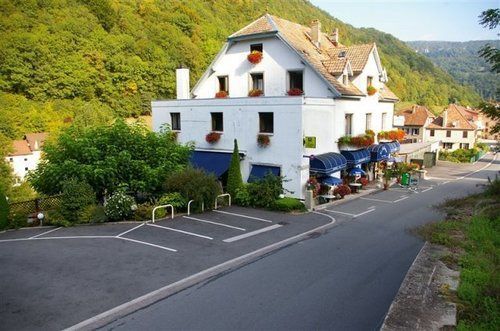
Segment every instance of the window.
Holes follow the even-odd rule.
[[[180,131],[181,130],[181,126],[180,113],[170,113],[171,119],[171,128],[172,130],[176,130]]]
[[[446,137],[451,137],[451,130],[447,130],[446,133]]]
[[[468,138],[468,131],[463,131],[463,138]]]
[[[452,149],[453,147],[453,143],[443,143],[443,148],[446,149]]]
[[[24,170],[27,171],[29,170],[28,167],[25,167]]]
[[[212,131],[217,131],[222,132],[223,130],[223,113],[217,112],[219,113],[211,113]]]
[[[460,146],[461,149],[469,149],[469,143],[461,143]]]
[[[228,76],[218,76],[219,90],[220,91],[230,92],[229,91],[229,85]]]
[[[289,71],[289,89],[297,88],[303,91],[303,72],[301,71]]]
[[[27,161],[29,160],[26,158],[24,158],[25,163]]]
[[[413,128],[412,131],[412,133],[410,134],[414,135],[418,135],[419,133],[419,128]]]
[[[274,131],[274,124],[273,113],[271,112],[259,112],[259,131],[262,133],[273,133]]]
[[[366,129],[367,130],[371,129],[371,122],[372,114],[367,112],[366,117],[365,123]]]
[[[435,136],[435,131],[436,130],[432,129],[430,131],[430,136],[433,137]]]
[[[264,91],[264,80],[263,73],[253,73],[255,74],[251,74],[251,89],[257,89],[263,91]]]
[[[351,135],[352,133],[352,114],[346,114],[345,117],[345,134],[347,135]]]
[[[373,81],[373,77],[369,76],[367,76],[367,86],[372,86]]]
[[[250,47],[250,52],[255,51],[263,52],[263,44],[251,44]]]
[[[385,125],[386,121],[387,113],[382,113],[381,122],[381,130],[385,130],[386,128],[386,123]]]
[[[342,75],[342,81],[343,85],[348,85],[349,81],[348,76],[349,75],[346,74]]]
[[[8,159],[10,160],[8,161],[13,162],[14,161],[12,157]]]

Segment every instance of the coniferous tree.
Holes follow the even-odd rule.
[[[234,147],[230,165],[228,172],[227,191],[233,198],[236,193],[237,189],[243,186],[243,182],[240,168],[240,164],[239,151],[236,138],[234,141]]]

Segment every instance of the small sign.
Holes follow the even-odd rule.
[[[305,137],[304,138],[304,144],[305,148],[316,148],[316,137],[312,136],[307,136]]]

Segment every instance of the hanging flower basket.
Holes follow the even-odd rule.
[[[215,98],[227,98],[229,94],[228,93],[227,91],[220,91],[215,94]]]
[[[252,51],[247,57],[248,61],[254,65],[260,63],[262,60],[263,56],[262,52],[258,51]]]
[[[221,135],[221,133],[215,132],[211,132],[206,135],[205,139],[208,143],[213,144],[217,143],[220,139]]]
[[[270,145],[270,139],[269,135],[263,134],[258,134],[257,137],[257,142],[259,146],[264,148]]]
[[[377,91],[378,90],[374,87],[370,85],[370,86],[367,87],[367,94],[370,96],[374,95]]]
[[[259,89],[253,89],[249,91],[248,96],[251,97],[258,97],[262,95],[263,93],[263,91]]]
[[[290,96],[298,96],[303,95],[303,91],[301,89],[297,88],[293,88],[289,90],[288,90],[287,94]]]

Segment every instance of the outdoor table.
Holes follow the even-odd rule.
[[[352,187],[353,191],[353,193],[357,193],[359,190],[359,188],[363,185],[359,183],[350,183],[349,186]]]
[[[328,203],[331,200],[335,199],[337,197],[334,195],[326,194],[324,195],[319,195],[319,198],[325,199]]]

